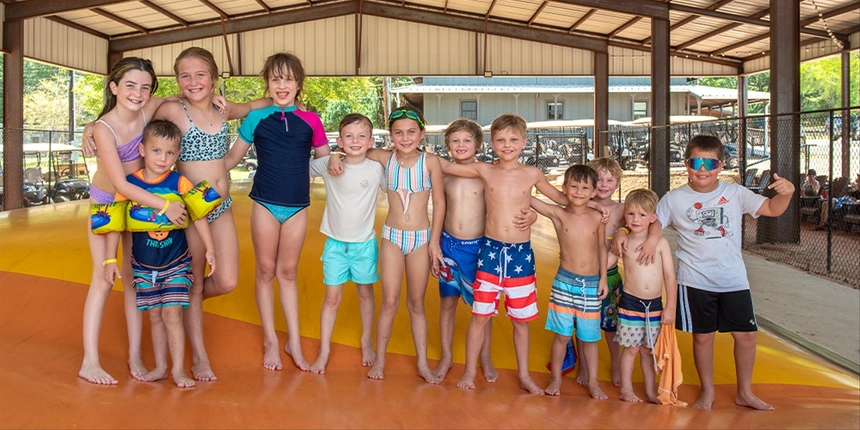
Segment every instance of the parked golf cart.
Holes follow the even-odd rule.
[[[78,147],[65,144],[51,144],[49,149],[49,144],[25,144],[25,158],[29,152],[41,159],[47,158],[50,149],[50,162],[48,168],[52,169],[46,175],[46,179],[49,184],[47,192],[52,202],[62,202],[89,198],[90,174],[83,151]],[[39,160],[40,164],[45,162]]]

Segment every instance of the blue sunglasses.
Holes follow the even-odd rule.
[[[425,127],[425,123],[418,114],[418,113],[410,109],[400,109],[396,110],[390,114],[388,124],[390,128],[393,123],[397,120],[405,116],[406,118],[411,119],[417,122],[423,130]]]
[[[720,159],[710,158],[690,158],[686,160],[687,165],[692,169],[696,171],[700,170],[704,166],[705,170],[710,171],[716,170],[720,167],[721,163]]]

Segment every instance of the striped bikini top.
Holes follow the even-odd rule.
[[[137,160],[140,156],[138,146],[142,141],[143,133],[125,144],[119,145],[119,139],[116,133],[108,123],[100,119],[96,121],[101,123],[107,127],[114,136],[117,145],[117,151],[121,162],[125,163]],[[148,124],[145,114],[141,111],[144,121],[144,125]]]
[[[401,167],[396,158],[396,154],[392,153],[387,163],[386,168],[388,184],[388,189],[397,193],[400,197],[404,214],[408,210],[410,198],[413,193],[425,191],[431,189],[431,183],[429,173],[426,168],[425,155],[427,154],[422,152],[414,166],[410,168]]]

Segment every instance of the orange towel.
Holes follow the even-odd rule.
[[[683,380],[681,364],[681,357],[678,349],[676,336],[674,326],[663,326],[656,343],[652,351],[656,361],[656,370],[660,377],[660,381],[658,387],[658,398],[662,405],[671,405],[683,407],[688,405],[684,402],[678,400],[677,388],[680,386]]]

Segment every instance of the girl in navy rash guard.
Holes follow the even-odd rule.
[[[289,338],[284,350],[301,370],[306,371],[310,366],[303,356],[299,333],[297,278],[298,263],[306,232],[307,213],[304,209],[309,206],[309,154],[312,148],[316,157],[330,154],[326,136],[320,117],[315,113],[297,110],[296,101],[302,89],[305,73],[300,60],[292,54],[278,53],[266,59],[262,74],[274,103],[266,108],[251,111],[239,129],[239,137],[227,156],[226,162],[228,170],[236,166],[249,149],[251,144],[255,145],[259,163],[250,195],[254,201],[251,216],[251,230],[256,263],[255,284],[256,298],[264,334],[264,348],[263,367],[272,370],[282,370],[279,343],[274,326],[274,305],[273,280],[276,275],[280,289],[280,297],[287,324]]]

